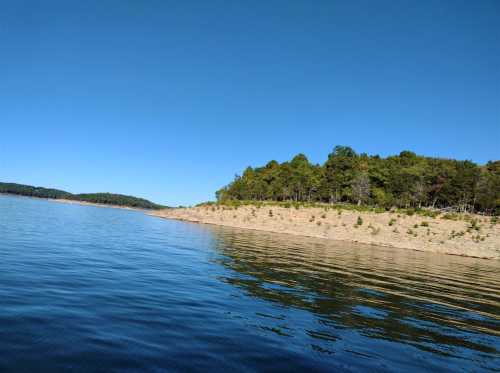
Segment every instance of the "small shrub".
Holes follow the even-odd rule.
[[[447,213],[441,217],[443,218],[441,219],[451,220],[455,220],[453,221],[459,220],[460,216],[458,214],[454,213]]]
[[[269,210],[269,217],[273,217],[273,211],[271,210]]]
[[[388,224],[389,226],[393,226],[396,222],[397,220],[393,218],[391,219],[390,220]]]
[[[425,221],[424,221],[419,224],[423,227],[429,227],[429,223]]]
[[[361,216],[358,216],[357,221],[357,226],[361,226],[363,223],[363,218],[362,220]]]
[[[440,215],[440,212],[435,210],[427,210],[423,209],[425,210],[419,210],[417,213],[422,216],[433,218],[435,218]]]
[[[321,217],[321,218],[326,219],[327,215],[326,217],[326,214],[322,214]]]
[[[478,221],[477,219],[473,219],[470,221],[469,228],[472,229],[473,229],[477,231],[480,231],[481,228],[479,224],[478,225]]]
[[[418,224],[414,224],[413,228],[414,227],[416,229],[420,226]]]
[[[410,208],[406,210],[406,214],[409,216],[413,216],[415,213],[415,209],[411,208]]]

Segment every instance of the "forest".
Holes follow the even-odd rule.
[[[0,193],[17,195],[40,198],[57,199],[65,199],[69,200],[111,205],[122,206],[146,209],[160,209],[165,207],[144,199],[126,195],[107,193],[73,194],[65,191],[54,189],[11,183],[0,183]]]
[[[261,167],[248,167],[229,184],[216,192],[218,202],[236,200],[347,203],[381,207],[387,209],[395,207],[404,208],[433,208],[446,209],[462,212],[477,212],[494,215],[500,215],[500,161],[491,161],[482,166],[467,160],[446,159],[420,156],[410,151],[402,151],[399,155],[389,156],[385,158],[376,155],[358,154],[349,146],[336,146],[324,164],[312,164],[304,154],[298,154],[290,161],[280,163],[274,160]]]

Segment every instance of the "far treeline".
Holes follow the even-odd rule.
[[[484,165],[479,165],[470,161],[465,161],[419,156],[410,151],[403,151],[399,155],[383,158],[377,155],[357,154],[352,148],[345,146],[336,146],[323,165],[311,164],[305,155],[299,154],[290,161],[282,163],[271,161],[265,166],[256,168],[248,167],[241,176],[236,176],[233,182],[218,191],[216,195],[219,202],[235,200],[279,201],[345,203],[383,207],[389,209],[393,207],[406,208],[447,208],[461,212],[478,212],[495,215],[500,215],[500,161],[491,161]]]
[[[160,209],[165,207],[144,199],[126,195],[106,193],[73,194],[65,191],[54,189],[11,183],[0,183],[0,193],[11,194],[31,197],[53,199],[62,199],[85,202],[112,205],[148,209]]]

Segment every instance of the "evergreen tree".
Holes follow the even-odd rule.
[[[241,177],[237,175],[233,182],[216,192],[218,200],[263,200],[309,202],[346,202],[384,207],[434,207],[438,208],[451,207],[459,211],[476,211],[494,214],[500,214],[500,161],[493,161],[484,166],[480,166],[472,162],[419,156],[412,151],[402,151],[399,155],[382,158],[377,155],[357,154],[352,148],[345,146],[336,146],[323,165],[312,165],[304,154],[299,154],[290,161],[282,163],[272,161],[262,168],[247,168]]]

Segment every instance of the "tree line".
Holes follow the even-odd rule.
[[[500,161],[490,161],[485,166],[468,161],[420,156],[410,151],[403,151],[398,155],[383,158],[377,155],[358,154],[349,146],[336,146],[324,164],[311,164],[305,154],[298,154],[290,161],[280,163],[274,160],[269,162],[263,167],[248,167],[241,176],[237,174],[231,183],[216,192],[217,201],[240,200],[311,202],[340,203],[351,203],[383,207],[388,209],[393,207],[408,208],[448,208],[463,212],[479,212],[500,215]]]
[[[149,209],[156,209],[165,208],[165,207],[144,199],[132,196],[108,193],[99,193],[73,194],[62,190],[31,186],[13,183],[0,183],[0,193],[11,194],[38,198],[59,199],[63,199],[86,202],[122,206]]]

